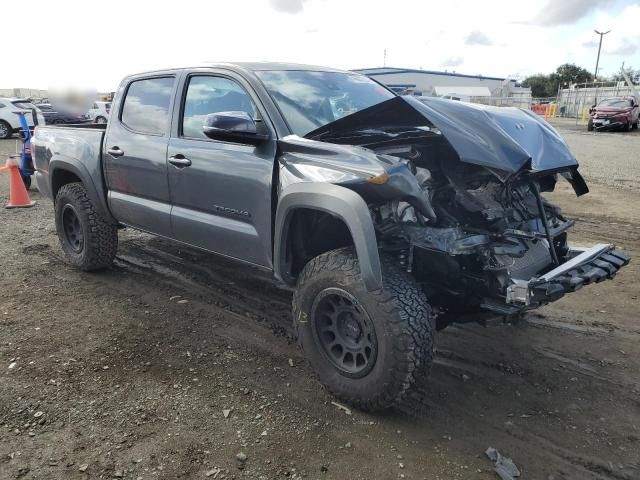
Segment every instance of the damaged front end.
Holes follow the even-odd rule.
[[[560,209],[545,200],[540,193],[553,191],[557,180],[564,177],[579,196],[589,191],[577,168],[577,162],[556,131],[533,115],[517,109],[483,107],[434,99],[417,100],[413,98],[397,97],[335,121],[306,135],[306,139],[288,138],[282,144],[283,182],[304,181],[328,181],[353,190],[367,202],[375,227],[379,250],[393,257],[421,283],[438,312],[439,328],[454,321],[477,320],[497,316],[512,317],[557,299],[586,285],[613,277],[630,259],[612,245],[602,244],[586,249],[571,247],[567,240],[567,231],[575,222],[564,217]]]

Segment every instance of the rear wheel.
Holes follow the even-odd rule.
[[[634,129],[638,129],[638,128],[640,124],[640,118],[638,118],[635,123],[632,124],[632,128]]]
[[[312,368],[323,385],[337,398],[361,410],[374,411],[397,405],[418,379],[424,379],[432,363],[435,328],[430,307],[424,294],[413,278],[399,267],[393,258],[382,257],[384,288],[373,292],[367,291],[361,277],[358,261],[351,249],[339,249],[320,255],[309,262],[300,275],[293,301],[294,326],[301,346]]]
[[[13,132],[12,133],[12,128],[7,122],[0,120],[0,139],[7,139],[11,137]]]
[[[99,214],[82,183],[70,183],[61,187],[56,196],[55,205],[55,214],[56,228],[61,246],[69,263],[85,271],[92,271],[106,268],[113,262],[117,249],[117,228]]]

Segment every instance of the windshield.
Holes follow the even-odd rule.
[[[614,98],[612,99],[606,99],[600,102],[598,106],[601,107],[606,107],[625,108],[631,106],[631,100],[625,99],[618,99]]]
[[[288,71],[257,71],[256,73],[274,99],[293,133],[299,136],[303,136],[316,129],[334,121],[394,97],[394,94],[367,77],[359,74],[342,72]]]

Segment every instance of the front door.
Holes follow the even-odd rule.
[[[189,244],[265,267],[272,267],[271,238],[271,191],[276,145],[271,127],[260,119],[266,118],[257,106],[257,99],[242,79],[228,74],[217,75],[196,73],[185,76],[181,108],[174,109],[179,113],[168,148],[168,174],[172,208],[171,218],[173,237]],[[257,146],[211,140],[203,134],[202,127],[208,114],[229,111],[244,111],[257,121],[258,128],[270,133],[272,140]]]
[[[168,186],[166,158],[170,126],[170,114],[173,101],[176,80],[174,76],[154,76],[156,77],[134,79],[118,94],[124,97],[120,104],[120,110],[111,116],[103,148],[103,155],[106,181],[109,192],[108,200],[110,209],[116,219],[124,224],[164,236],[171,236],[170,219],[170,199]]]

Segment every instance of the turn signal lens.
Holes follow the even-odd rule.
[[[367,182],[370,183],[379,185],[382,184],[386,183],[388,181],[389,177],[386,173],[382,173],[382,174],[375,176],[368,177]]]

